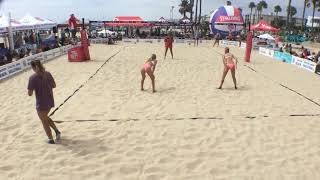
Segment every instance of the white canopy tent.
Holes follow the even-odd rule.
[[[8,32],[9,22],[9,17],[8,17],[4,15],[3,15],[1,16],[0,17],[0,33],[4,33]],[[30,27],[24,25],[17,21],[18,20],[11,19],[11,24],[13,32],[14,31],[30,29]]]
[[[19,22],[23,24],[21,25],[27,26],[32,28],[30,29],[39,29],[37,30],[46,29],[50,29],[58,24],[50,20],[42,18],[36,17],[34,17],[29,14],[28,14],[21,18]]]
[[[267,33],[265,34],[261,34],[263,35],[258,36],[258,38],[270,40],[275,40],[274,37]]]

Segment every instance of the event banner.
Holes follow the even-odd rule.
[[[242,42],[240,47],[243,49],[246,49],[246,43]]]
[[[220,40],[219,43],[220,46],[234,46],[239,47],[239,42],[238,41],[234,41]]]
[[[291,64],[292,62],[292,57],[291,55],[287,53],[283,53],[278,51],[274,51],[274,56],[273,56],[274,58],[283,62],[285,62]]]
[[[273,58],[274,56],[274,50],[269,49],[261,47],[259,49],[259,54]]]
[[[9,75],[7,71],[7,65],[3,65],[5,66],[0,66],[0,80],[4,79]]]
[[[292,64],[301,68],[309,71],[314,73],[316,69],[316,66],[317,64],[313,62],[312,61],[297,57],[293,56],[292,59]]]

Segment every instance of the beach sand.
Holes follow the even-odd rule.
[[[291,65],[270,59],[253,52],[252,63],[247,65],[243,62],[244,50],[231,47],[231,52],[238,56],[240,61],[237,72],[239,90],[234,90],[230,74],[228,74],[223,90],[217,90],[222,74],[221,54],[224,48],[212,48],[210,43],[195,47],[185,44],[174,44],[175,59],[168,58],[163,61],[163,44],[139,44],[97,45],[90,47],[92,61],[81,63],[68,63],[66,55],[45,64],[46,69],[52,73],[57,83],[57,87],[54,91],[55,95],[56,107],[81,87],[52,117],[62,132],[62,141],[56,145],[45,144],[46,137],[35,111],[35,97],[28,97],[26,90],[27,80],[33,71],[29,70],[0,83],[0,145],[0,179],[53,180],[59,179],[158,180],[280,180],[320,179],[320,105],[320,77]],[[157,54],[159,63],[155,72],[157,93],[151,94],[151,83],[148,77],[145,82],[145,92],[140,91],[140,68],[144,62],[153,53]],[[89,78],[101,67],[99,71],[90,79]]]

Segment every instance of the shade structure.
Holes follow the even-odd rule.
[[[128,27],[147,27],[152,25],[151,23],[143,22],[143,19],[138,16],[118,16],[114,18],[113,21],[105,22],[104,23],[105,26],[114,27],[119,27],[123,26]]]
[[[256,24],[252,26],[251,25],[251,30],[256,31],[266,31],[273,32],[277,32],[280,30],[276,28],[271,26],[270,24],[264,21],[261,21]]]
[[[237,8],[233,6],[222,6],[217,9],[211,14],[209,22],[210,26],[211,32],[215,33],[219,33],[223,36],[226,36],[231,33],[231,34],[236,35],[240,33],[240,32],[243,28],[244,20],[240,10]]]
[[[160,17],[162,18],[159,18],[158,22],[162,23],[166,23],[167,21],[164,17]]]
[[[55,26],[56,26],[56,22],[55,24],[54,22],[43,18],[35,17],[32,16],[28,14],[26,15],[21,19],[20,20],[19,22],[23,24],[22,25],[31,27],[35,29],[49,29]]]
[[[9,22],[9,18],[7,16],[3,15],[1,16],[0,17],[0,33],[4,33],[8,32]],[[11,24],[13,31],[23,30],[32,29],[32,27],[27,25],[24,25],[18,21],[13,19],[11,19]]]
[[[143,21],[142,18],[141,18],[138,16],[118,16],[114,18],[113,21],[124,22],[141,22]]]
[[[114,27],[119,27],[123,26],[128,27],[148,27],[153,25],[151,23],[143,22],[105,22],[104,24],[105,26]]]
[[[184,18],[180,19],[180,22],[183,23],[190,23],[192,21],[188,18],[186,17],[182,17]]]
[[[275,40],[275,38],[269,34],[264,34],[259,36],[258,37],[258,38],[271,40]]]

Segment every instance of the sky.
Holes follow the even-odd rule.
[[[26,14],[30,14],[34,16],[46,18],[53,20],[59,23],[66,21],[71,13],[75,14],[77,18],[84,18],[87,20],[111,20],[116,16],[139,16],[145,20],[157,20],[161,17],[170,18],[170,7],[175,5],[174,12],[174,18],[178,19],[182,18],[178,11],[179,7],[178,6],[181,0],[3,0],[3,2],[0,6],[0,14],[7,14],[11,12],[13,18],[18,19],[22,18]],[[203,0],[203,14],[207,14],[219,7],[225,4],[226,0]],[[271,13],[273,10],[275,5],[280,5],[282,8],[282,13],[279,15],[286,15],[285,9],[289,0],[282,0],[278,1],[274,0],[265,0],[269,6],[268,10],[265,10],[264,13]],[[257,3],[261,0],[231,0],[234,5],[242,8],[245,14],[250,12],[248,5],[252,1]],[[296,7],[298,11],[297,16],[301,17],[303,9],[303,0],[292,0],[292,6]],[[306,10],[306,15],[312,15],[312,9],[310,8]]]

